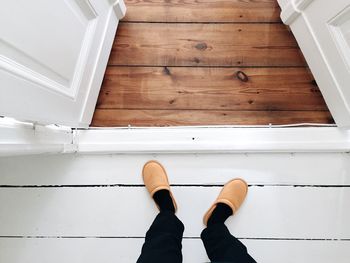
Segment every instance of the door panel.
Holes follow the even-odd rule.
[[[123,2],[102,0],[60,0],[48,1],[44,0],[24,1],[0,0],[0,21],[0,114],[21,119],[46,123],[55,123],[73,126],[86,126],[91,122],[92,113],[91,109],[95,106],[97,96],[118,22],[125,12]]]
[[[338,0],[332,3],[327,1],[314,1],[310,6],[307,12],[314,33],[321,49],[324,57],[327,62],[329,70],[334,77],[336,84],[336,89],[341,93],[346,105],[349,110],[350,108],[350,27],[350,0]]]
[[[350,127],[350,0],[342,0],[331,1],[321,0],[278,0],[282,8],[282,12],[281,16],[283,21],[290,26],[300,46],[322,92],[326,102],[338,126]]]

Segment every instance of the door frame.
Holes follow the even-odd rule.
[[[260,152],[267,153],[286,152],[290,153],[297,152],[335,152],[350,153],[350,129],[345,127],[350,127],[350,112],[340,93],[326,86],[322,92],[333,115],[337,125],[294,124],[277,126],[273,125],[261,126],[206,126],[198,127],[190,126],[186,127],[142,128],[98,128],[76,129],[60,127],[50,127],[18,122],[4,118],[0,120],[0,156],[6,156],[32,154],[63,153],[90,154],[129,154],[150,153],[154,154],[171,153],[237,153]],[[302,14],[303,10],[314,0],[278,0],[283,10],[281,16],[284,22],[293,26],[293,21],[300,21],[299,27],[308,26],[307,21]],[[305,40],[300,40],[301,47],[305,45],[310,49],[314,48],[318,53],[316,40],[306,36]],[[108,0],[115,5],[115,12],[123,12],[119,7],[119,0]],[[322,63],[316,60],[311,63]],[[89,110],[94,110],[92,106]]]
[[[300,127],[286,126],[249,126],[245,127],[241,126],[217,126],[189,127],[153,128],[102,128],[82,130],[77,130],[78,153],[83,154],[134,154],[147,153],[152,154],[175,153],[248,153],[252,152],[271,153],[281,153],[286,152],[290,153],[303,152],[337,152],[350,153],[350,129],[346,129],[335,127]]]
[[[284,23],[290,27],[316,80],[328,107],[338,127],[350,127],[350,98],[347,86],[340,84],[334,73],[338,70],[349,65],[346,63],[339,66],[331,62],[328,56],[333,49],[338,51],[340,57],[345,61],[345,55],[341,50],[347,49],[344,47],[340,48],[337,44],[336,38],[333,31],[339,29],[334,27],[334,21],[340,19],[344,15],[349,15],[350,5],[329,21],[328,20],[326,30],[329,30],[330,35],[334,41],[334,46],[327,46],[323,47],[318,37],[316,25],[311,23],[312,9],[312,4],[316,0],[277,0],[282,10],[281,14],[281,18]],[[338,31],[337,35],[341,36]]]
[[[0,121],[0,156],[7,156],[41,154],[136,154],[144,153],[153,154],[176,153],[184,154],[193,153],[197,154],[214,153],[287,153],[307,152],[311,153],[322,152],[350,153],[350,129],[341,128],[329,125],[308,127],[295,125],[275,126],[219,126],[144,128],[93,128],[72,130],[71,128],[56,126],[44,126],[27,123],[21,123],[3,118]]]
[[[77,145],[74,138],[74,132],[71,128],[52,125],[46,126],[30,123],[20,122],[10,118],[0,118],[0,157],[5,156],[30,155],[37,154],[51,154],[72,153],[77,151]]]

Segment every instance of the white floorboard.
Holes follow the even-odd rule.
[[[90,236],[143,237],[147,229],[156,215],[156,209],[154,204],[143,187],[92,187],[64,188],[3,188],[0,192],[0,236],[18,235],[33,236]],[[318,188],[279,186],[267,186],[263,187],[250,187],[248,196],[245,203],[235,217],[230,219],[227,223],[232,232],[238,237],[249,238],[307,238],[330,239],[345,239],[350,238],[350,228],[348,224],[350,220],[350,188]],[[186,225],[185,236],[190,237],[198,237],[203,227],[201,218],[222,188],[216,187],[174,187],[173,191],[179,206],[178,216]]]
[[[0,262],[13,263],[35,262],[36,263],[60,263],[64,262],[85,263],[113,263],[117,262],[126,263],[135,263],[140,252],[143,243],[143,239],[92,239],[88,238],[68,239],[59,239],[55,238],[45,239],[32,239],[16,238],[8,239],[0,238]],[[251,255],[260,263],[333,263],[348,263],[350,256],[350,241],[328,241],[282,240],[241,240],[248,248]],[[183,255],[184,263],[192,263],[209,262],[203,246],[201,240],[185,239],[183,242]]]
[[[167,169],[171,184],[222,184],[235,177],[241,177],[245,179],[251,184],[279,184],[302,185],[350,185],[350,154],[344,153],[286,153],[256,154],[250,153],[246,154],[168,154],[154,155],[150,154],[138,155],[51,155],[0,158],[0,166],[1,172],[0,185],[75,185],[98,184],[142,184],[141,172],[143,164],[150,159],[156,159],[162,162]]]
[[[350,252],[350,153],[257,153],[238,154],[191,154],[85,155],[35,156],[0,158],[0,262],[8,263],[81,262],[87,263],[98,262],[134,262],[140,251],[145,233],[157,213],[156,208],[142,184],[141,171],[143,164],[150,159],[156,159],[162,162],[167,169],[179,207],[178,217],[186,224],[184,244],[184,262],[205,262],[207,258],[201,242],[198,238],[203,227],[202,216],[219,192],[222,184],[235,177],[242,177],[250,183],[248,198],[238,213],[226,222],[231,232],[242,240],[259,263],[296,262],[341,263],[349,262]]]

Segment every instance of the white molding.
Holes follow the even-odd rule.
[[[77,151],[77,146],[74,142],[74,133],[68,128],[49,126],[43,126],[29,123],[17,122],[7,118],[0,118],[0,156],[14,156],[21,155],[44,154],[73,153]]]
[[[342,24],[347,22],[348,19],[350,19],[350,5],[343,10],[329,21],[328,24],[328,29],[331,33],[338,50],[341,55],[348,72],[350,73],[350,53],[349,44],[347,40],[346,41],[346,36],[347,32],[342,32],[344,31],[340,28]]]
[[[20,144],[0,144],[0,156],[19,156],[26,155],[49,154],[55,154],[68,153],[72,153],[76,151],[76,147],[72,145],[68,144],[38,144],[26,143],[22,143]]]
[[[350,130],[334,127],[254,127],[188,127],[158,128],[110,128],[79,130],[73,131],[69,128],[64,129],[60,127],[55,129],[50,126],[44,126],[27,123],[6,123],[4,119],[0,119],[0,156],[5,156],[54,153],[59,154],[67,153],[90,154],[132,154],[149,153],[153,154],[162,153],[269,153],[326,152],[350,152]]]
[[[87,128],[91,122],[112,46],[119,20],[125,13],[125,3],[121,0],[73,0],[66,3],[58,2],[57,6],[63,9],[58,18],[51,21],[47,17],[49,13],[35,6],[27,4],[26,8],[32,8],[39,11],[39,16],[27,23],[24,17],[20,22],[28,26],[28,32],[36,32],[35,38],[40,39],[40,35],[35,29],[42,24],[40,14],[45,14],[42,19],[59,27],[60,34],[65,35],[65,25],[60,26],[65,17],[65,12],[67,12],[67,26],[75,23],[69,33],[72,41],[63,40],[62,51],[58,42],[52,40],[46,51],[57,50],[51,58],[46,56],[47,60],[41,61],[36,54],[42,53],[34,42],[28,44],[30,50],[24,51],[20,48],[16,51],[16,46],[7,49],[8,44],[0,40],[0,46],[4,50],[8,50],[9,55],[0,56],[0,68],[1,78],[0,115],[15,118],[19,120],[37,122],[43,124],[57,124],[69,126]],[[21,35],[18,28],[12,33],[17,42],[21,44]],[[44,27],[46,29],[41,35],[51,35],[51,24]],[[6,41],[11,42],[11,31]],[[49,9],[51,5],[47,5],[43,8]],[[17,94],[24,95],[19,98]],[[18,8],[18,4],[12,4]],[[26,111],[22,106],[26,106]]]
[[[78,144],[78,153],[83,154],[97,153],[104,154],[124,154],[147,153],[221,153],[276,152],[350,152],[350,130],[330,127],[322,128],[318,127],[308,128],[243,128],[215,127],[216,128],[205,127],[198,128],[190,127],[186,128],[129,128],[85,130],[81,130],[77,131]]]
[[[76,99],[79,93],[79,89],[84,77],[84,73],[86,69],[88,59],[89,59],[91,48],[93,44],[94,38],[95,33],[96,35],[97,23],[97,18],[90,20],[88,25],[86,29],[85,35],[82,43],[79,57],[77,61],[76,68],[77,69],[71,81],[71,83],[69,89],[72,95],[72,99]]]
[[[113,7],[113,9],[116,15],[119,20],[121,19],[125,16],[126,12],[126,6],[123,0],[109,0]]]
[[[349,54],[346,50],[341,50],[344,45],[339,48],[340,42],[334,36],[334,27],[331,31],[331,22],[334,21],[334,16],[338,16],[340,12],[350,4],[347,0],[340,0],[332,2],[324,1],[302,0],[278,0],[282,10],[281,17],[284,23],[289,25],[294,35],[315,78],[330,111],[338,127],[350,127],[350,94],[348,91],[348,85],[349,79],[347,60],[343,57]]]
[[[282,7],[281,18],[284,23],[288,25],[292,24],[301,14],[302,16],[302,12],[313,0],[289,0],[289,2],[286,2],[282,3],[282,1],[278,1],[281,7]]]
[[[102,33],[104,41],[96,48],[98,51],[98,57],[94,64],[95,64],[92,74],[93,78],[91,80],[88,95],[85,99],[80,121],[77,125],[73,125],[73,127],[89,127],[90,123],[91,123],[96,104],[102,83],[108,60],[112,48],[115,35],[120,19],[124,17],[126,10],[126,8],[123,0],[109,0],[112,10],[110,10],[108,20],[104,32]]]
[[[311,2],[315,1],[313,0],[293,0],[294,2],[294,4],[299,11],[303,11],[310,3],[311,5]]]
[[[77,0],[73,1],[68,1],[67,4],[80,20],[82,15],[86,16],[82,19],[88,19],[88,24],[83,39],[79,56],[76,63],[76,71],[71,80],[62,76],[49,67],[20,50],[3,39],[0,39],[0,44],[5,51],[5,55],[0,55],[0,68],[10,74],[39,86],[43,89],[47,89],[60,95],[72,100],[75,100],[78,94],[81,82],[83,78],[87,60],[91,53],[91,46],[94,40],[94,35],[96,34],[97,20],[98,15],[94,8],[91,4],[89,0],[79,1],[81,0]],[[37,72],[22,64],[10,59],[11,55],[7,56],[6,53],[11,53],[15,52],[17,57],[21,57],[40,68],[41,72]],[[81,14],[75,11],[80,8]],[[47,77],[43,72],[54,78]]]
[[[48,78],[40,73],[34,71],[29,68],[18,63],[10,59],[3,55],[0,55],[0,69],[19,78],[21,78],[27,81],[38,85],[46,89],[48,89],[61,95],[65,96],[70,99],[74,99],[75,97],[70,90],[64,85],[58,82]],[[3,46],[8,45],[5,41],[0,39],[0,45],[2,44]],[[50,71],[52,74],[56,74],[52,70],[42,66],[45,70]],[[68,83],[68,79],[63,80]],[[27,56],[28,60],[30,58]]]
[[[76,4],[75,5],[79,6],[80,9],[84,15],[88,20],[90,20],[94,19],[98,17],[98,13],[93,6],[90,1],[92,0],[73,0],[75,1],[67,2],[67,4],[72,5]]]
[[[286,4],[282,10],[281,14],[281,18],[283,22],[287,25],[290,25],[297,17],[301,15],[301,13],[296,8],[292,1]]]
[[[330,68],[331,68],[326,59],[324,53],[320,47],[318,42],[307,20],[303,18],[294,22],[291,27],[307,61],[313,74],[316,79],[328,107],[331,112],[334,119],[338,126],[345,127],[350,127],[350,111],[343,94],[338,88],[338,84]]]

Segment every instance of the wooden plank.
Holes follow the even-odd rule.
[[[0,158],[1,175],[0,180],[0,185],[16,186],[41,185],[115,185],[119,184],[142,185],[141,171],[145,162],[156,158],[166,167],[171,184],[190,185],[222,185],[232,178],[239,177],[244,178],[249,184],[264,185],[350,185],[350,177],[346,175],[350,173],[350,154],[334,153],[273,153],[269,154],[263,153],[249,153],[245,154],[166,154],[155,155],[153,154],[131,155],[61,155],[29,156]]]
[[[128,10],[123,21],[165,22],[280,22],[280,9],[276,0],[251,0],[247,1],[233,0],[189,0],[185,1],[175,0],[126,0],[125,2]]]
[[[189,68],[167,67],[108,67],[97,104],[97,108],[102,109],[110,108],[117,109],[175,109],[248,110],[327,110],[327,107],[310,71],[306,68]],[[248,77],[247,81],[238,79],[242,71]]]
[[[123,23],[119,25],[116,41],[115,41],[110,58],[109,65],[142,65],[165,66],[282,66],[305,66],[306,63],[292,34],[285,25],[279,24],[161,24],[153,23],[149,24],[139,23]]]
[[[178,125],[182,126],[191,125],[263,125],[274,124],[278,125],[282,124],[303,123],[334,123],[330,113],[327,111],[244,111],[228,111],[206,110],[188,110],[184,111],[174,110],[139,110],[117,109],[96,109],[91,126],[99,127],[110,126],[116,126],[125,127],[129,125],[134,126],[174,126]]]
[[[14,239],[0,238],[0,261],[8,263],[30,262],[43,263],[49,262],[54,263],[70,262],[81,263],[113,263],[117,262],[128,263],[132,263],[136,262],[141,250],[143,239],[128,238],[126,239],[92,239],[83,238],[65,239],[34,239],[18,238]],[[326,241],[304,240],[241,240],[248,248],[249,253],[260,263],[278,263],[282,262],[287,263],[308,263],[312,262],[325,263],[334,262],[335,258],[337,263],[347,263],[350,256],[349,241]],[[197,239],[186,239],[182,241],[183,247],[183,262],[209,262],[201,241]]]
[[[1,217],[0,236],[60,236],[143,237],[157,213],[157,209],[144,187],[59,187],[57,188],[1,188],[0,195],[0,213]],[[242,238],[342,239],[350,239],[350,229],[348,225],[350,218],[350,188],[327,187],[257,186],[249,188],[249,193],[245,202],[238,213],[227,221],[227,225],[235,236]],[[221,187],[173,187],[173,191],[179,205],[178,215],[186,226],[185,237],[198,237],[203,228],[202,221],[202,216],[219,193]]]

